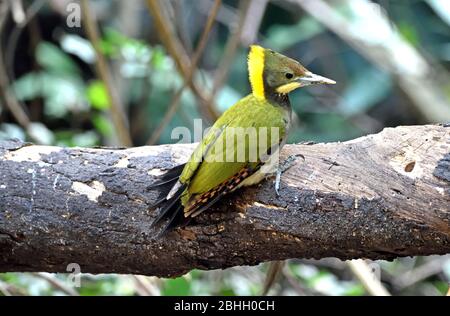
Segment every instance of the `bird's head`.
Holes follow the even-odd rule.
[[[286,94],[298,88],[314,84],[335,84],[335,81],[312,73],[297,61],[274,51],[257,45],[251,45],[248,57],[248,65],[249,77],[253,93],[256,97],[265,98],[267,93]]]

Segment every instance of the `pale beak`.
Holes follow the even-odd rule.
[[[308,72],[303,76],[298,78],[297,80],[301,83],[305,85],[320,84],[336,84],[336,81],[333,80],[319,75],[314,74],[310,72]]]

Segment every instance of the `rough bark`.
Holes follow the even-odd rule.
[[[65,148],[30,145],[13,141],[0,143],[0,271],[34,271],[65,272],[68,263],[79,263],[82,272],[99,273],[129,273],[162,276],[176,276],[195,268],[212,269],[241,265],[253,265],[263,261],[302,257],[307,258],[337,257],[343,259],[357,258],[390,259],[401,256],[444,254],[450,252],[450,127],[430,125],[388,128],[380,133],[342,143],[285,145],[281,158],[301,154],[306,159],[299,159],[283,174],[280,195],[276,196],[271,178],[259,185],[235,192],[201,215],[187,227],[178,229],[159,239],[154,238],[156,232],[149,227],[156,212],[148,208],[158,196],[157,190],[149,191],[145,189],[163,170],[185,161],[194,145],[171,145],[118,149]]]

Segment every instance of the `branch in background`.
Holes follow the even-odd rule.
[[[184,17],[188,15],[186,11],[188,2],[184,1],[179,1],[175,0],[176,1],[171,1],[170,5],[171,10],[167,10],[169,14],[168,15],[173,23],[173,27],[180,40],[180,42],[185,49],[187,55],[191,56],[194,51],[193,39],[191,36],[190,28],[188,24],[184,24]],[[209,15],[209,9],[205,15]],[[166,9],[170,6],[166,5]]]
[[[176,36],[175,32],[171,26],[167,21],[169,20],[164,13],[163,8],[158,0],[147,0],[147,5],[151,15],[154,19],[155,27],[157,30],[161,41],[166,48],[168,52],[174,60],[181,74],[185,78],[187,78],[188,70],[189,72],[190,62],[189,57],[184,48],[179,40]]]
[[[14,69],[15,57],[16,50],[18,41],[22,33],[25,28],[34,18],[39,12],[42,7],[44,6],[45,2],[44,0],[36,0],[28,7],[25,14],[25,18],[19,23],[15,24],[13,29],[10,33],[6,42],[4,61],[5,66],[7,75],[12,83],[16,78]],[[31,45],[34,49],[35,44],[31,38],[32,43]],[[34,27],[30,26],[30,31]]]
[[[190,60],[184,48],[179,40],[170,24],[168,19],[164,16],[164,12],[158,0],[147,0],[149,11],[153,18],[154,24],[160,39],[170,55],[174,60],[181,75],[201,104],[200,111],[205,118],[211,121],[215,121],[218,116],[215,105],[209,102],[210,96],[197,86],[193,79],[189,80],[189,70],[191,66]]]
[[[10,88],[9,80],[5,66],[3,53],[4,49],[0,46],[0,92],[4,101],[4,104],[12,114],[17,122],[26,130],[30,124],[30,120],[27,114],[17,100]],[[0,3],[0,34],[3,34],[3,30],[8,16],[9,10],[8,2]]]
[[[207,20],[206,25],[202,32],[200,40],[192,58],[188,72],[188,76],[182,87],[177,91],[173,98],[161,122],[155,130],[150,138],[147,143],[148,145],[152,145],[156,143],[164,129],[171,120],[176,112],[180,103],[182,94],[184,90],[187,86],[187,82],[192,81],[196,69],[199,61],[202,55],[207,43],[208,37],[210,33],[222,1],[220,0],[215,0],[214,4],[211,10]]]
[[[247,19],[252,19],[249,9],[254,1],[241,0],[240,4],[239,13],[239,20],[237,24],[234,29],[234,33],[230,37],[226,45],[224,55],[221,59],[220,65],[219,66],[215,73],[213,87],[209,102],[213,101],[218,92],[224,84],[227,78],[230,68],[231,63],[233,62],[236,51],[241,40],[241,36]]]
[[[0,53],[0,91],[5,107],[10,111],[14,118],[20,126],[27,130],[31,122],[27,114],[24,109],[18,101],[10,87],[9,80],[6,73],[6,69],[5,69],[1,52]]]
[[[260,0],[256,1],[251,1],[250,6],[247,12],[251,12],[245,20],[245,23],[242,28],[241,41],[244,45],[250,45],[254,43],[257,39],[261,24],[269,1],[267,0]]]
[[[58,290],[69,296],[79,296],[79,293],[75,290],[69,286],[67,285],[62,281],[57,278],[53,275],[48,273],[40,272],[36,272],[38,273],[33,273],[32,275],[38,278],[40,278],[48,282],[51,286],[57,290]]]
[[[114,20],[119,32],[129,38],[138,38],[140,33],[140,27],[142,23],[141,15],[142,5],[141,1],[117,1],[117,16]],[[122,71],[124,64],[124,58],[114,58],[109,60],[112,77],[114,80],[114,86],[117,91],[117,95],[122,96],[127,96],[135,83],[129,78],[124,77]],[[132,129],[134,124],[133,118],[128,116],[127,118],[130,123],[129,130],[130,135],[139,135],[134,133]],[[143,78],[148,79],[148,76],[152,71],[150,63],[147,70],[147,75]],[[146,86],[144,90],[143,97],[149,92],[148,86]],[[143,105],[137,102],[139,108],[142,106],[147,106],[147,104]],[[143,84],[148,84],[145,80]]]
[[[261,294],[262,296],[266,296],[267,295],[269,291],[278,280],[281,276],[281,273],[285,265],[285,261],[274,261],[269,263],[268,269],[265,277],[263,289]]]
[[[10,0],[11,6],[11,10],[13,19],[16,24],[20,24],[23,23],[26,17],[25,14],[22,1],[20,0]]]
[[[288,282],[298,295],[303,296],[323,296],[327,295],[327,294],[312,288],[306,287],[297,279],[295,277],[291,270],[290,270],[286,264],[282,269],[282,275]]]
[[[36,129],[47,130],[47,129],[42,123],[32,123],[25,109],[25,105],[20,102],[12,89],[7,67],[8,63],[5,63],[5,57],[3,53],[5,50],[0,43],[0,96],[5,106],[11,113],[16,121],[26,132],[29,138],[39,144],[47,142],[36,135]],[[3,34],[3,31],[9,11],[8,2],[2,2],[0,5],[0,34]],[[42,3],[40,1],[35,3],[27,10],[27,14],[23,23],[27,23],[32,16],[38,11]],[[13,36],[14,33],[10,35]]]
[[[98,77],[102,80],[105,85],[107,92],[110,105],[110,112],[120,145],[127,146],[132,146],[132,140],[129,131],[126,115],[120,103],[120,98],[115,90],[112,77],[105,58],[100,47],[100,40],[99,31],[97,27],[96,22],[90,10],[88,0],[81,0],[81,8],[84,25],[87,36],[95,51],[96,57],[96,62],[95,66]]]
[[[442,268],[448,258],[444,256],[427,262],[415,268],[398,275],[394,276],[392,282],[398,290],[402,290],[413,285],[438,273],[442,271]]]
[[[9,284],[6,283],[0,280],[0,293],[4,296],[12,296],[12,295],[9,288]]]
[[[136,291],[140,296],[157,296],[161,295],[160,290],[156,284],[154,284],[158,281],[156,278],[144,276],[142,275],[134,275],[130,277],[134,280],[135,283]]]
[[[382,284],[377,276],[373,272],[365,261],[361,259],[356,260],[351,260],[346,263],[352,272],[358,279],[364,287],[369,294],[373,296],[390,296],[390,294]]]
[[[341,14],[339,10],[322,0],[289,0],[295,3],[339,36],[374,64],[395,76],[400,86],[411,99],[417,110],[430,122],[446,122],[450,121],[449,101],[444,92],[449,77],[446,70],[434,68],[428,63],[426,59],[395,30],[391,27],[391,23],[378,5],[366,0],[344,0],[347,7],[353,9],[353,14],[361,14],[361,17],[357,17],[357,23]],[[376,26],[377,32],[362,32],[360,27],[366,27],[370,24],[372,31]],[[366,17],[364,22],[362,16]],[[371,20],[367,21],[368,16]]]
[[[28,294],[23,290],[14,285],[8,283],[1,280],[0,281],[0,294],[2,294],[4,296],[24,296]]]
[[[235,8],[231,6],[227,3],[223,3],[221,7],[217,16],[216,21],[224,26],[229,29],[235,22],[238,18],[238,15]],[[213,4],[212,0],[201,0],[197,1],[199,3],[198,10],[204,14],[207,14],[210,10]]]
[[[260,262],[302,257],[311,258],[336,257],[342,259],[366,258],[371,259],[391,259],[401,256],[425,255],[450,253],[450,136],[450,127],[430,125],[388,128],[377,134],[359,138],[348,142],[308,145],[285,145],[281,159],[302,153],[306,160],[300,159],[283,174],[280,195],[275,194],[272,181],[241,190],[226,197],[209,211],[201,214],[187,227],[177,229],[156,240],[157,229],[149,227],[156,213],[148,208],[162,192],[145,190],[161,171],[186,161],[195,145],[172,145],[132,148],[122,150],[56,147],[27,145],[19,142],[2,142],[0,146],[0,271],[32,271],[65,272],[67,264],[73,262],[80,264],[82,273],[128,273],[161,276],[176,276],[196,268],[205,270],[244,265],[254,265]]]

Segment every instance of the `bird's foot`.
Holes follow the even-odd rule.
[[[275,185],[275,191],[277,196],[280,196],[279,192],[281,181],[281,176],[283,172],[284,172],[294,165],[298,158],[299,157],[301,157],[305,161],[305,157],[301,154],[294,154],[296,155],[291,155],[281,163],[278,167],[276,172]]]

